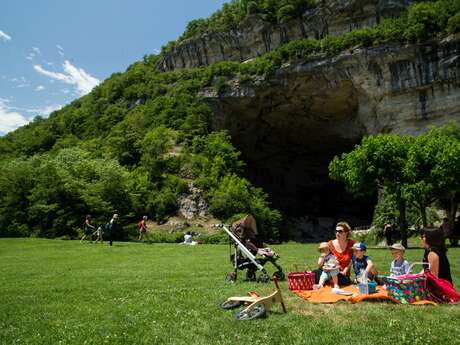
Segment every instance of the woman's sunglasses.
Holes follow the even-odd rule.
[[[340,233],[344,233],[347,231],[341,230],[336,230],[336,233],[342,234]]]

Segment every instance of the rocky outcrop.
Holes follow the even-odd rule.
[[[189,220],[200,217],[204,217],[208,216],[208,206],[206,202],[203,197],[202,192],[200,189],[194,187],[190,187],[190,193],[186,195],[181,196],[178,200],[178,215],[184,219]]]
[[[337,56],[321,56],[283,66],[274,76],[267,79],[259,77],[250,82],[241,83],[236,80],[229,80],[226,89],[220,93],[210,88],[203,95],[213,110],[212,124],[215,129],[228,129],[237,147],[242,151],[249,178],[270,194],[275,206],[291,214],[341,218],[367,215],[367,220],[356,220],[353,225],[368,224],[375,200],[360,201],[351,199],[340,186],[330,181],[328,177],[328,162],[337,154],[350,150],[364,135],[387,132],[416,134],[427,129],[429,125],[442,124],[452,120],[460,121],[460,37],[450,37],[441,41],[434,41],[421,45],[397,45],[347,51]]]
[[[246,18],[237,29],[227,32],[211,32],[196,38],[188,39],[178,43],[160,62],[158,67],[164,71],[209,65],[221,61],[244,61],[261,55],[274,49],[287,42],[304,38],[322,38],[328,35],[338,35],[360,27],[372,26],[379,22],[383,17],[399,16],[409,4],[411,0],[322,0],[318,6],[304,13],[300,19],[292,20],[282,24],[274,24],[264,21],[260,15],[251,15]]]

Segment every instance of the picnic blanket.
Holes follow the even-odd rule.
[[[381,286],[377,286],[375,294],[360,294],[359,290],[356,286],[350,285],[352,286],[343,287],[342,290],[353,293],[353,295],[342,295],[332,292],[332,287],[326,286],[317,290],[300,290],[292,291],[300,297],[312,303],[335,303],[341,301],[345,301],[351,303],[355,303],[363,301],[385,301],[397,303],[397,301],[388,295],[387,291]],[[437,305],[433,302],[424,300],[413,303],[419,305]]]

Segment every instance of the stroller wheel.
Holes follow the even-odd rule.
[[[266,316],[266,310],[263,304],[260,304],[256,305],[248,311],[243,310],[236,314],[235,316],[237,320],[251,320],[264,317]]]
[[[221,309],[228,310],[236,308],[242,305],[243,303],[243,301],[241,301],[227,300],[220,304]]]
[[[273,273],[273,277],[279,279],[277,280],[281,281],[285,280],[285,275],[283,271],[279,270]]]
[[[264,274],[261,274],[259,278],[256,280],[259,282],[265,283],[269,283],[271,281],[270,276],[266,273],[262,273]]]
[[[255,281],[256,279],[256,275],[255,271],[251,270],[248,269],[246,273],[246,279],[244,280],[249,281]]]

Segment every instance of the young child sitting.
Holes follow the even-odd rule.
[[[319,245],[318,249],[320,253],[320,256],[318,260],[318,265],[322,272],[320,277],[319,284],[315,284],[312,288],[317,289],[322,288],[327,281],[332,280],[335,289],[339,289],[338,280],[339,266],[336,257],[331,253],[329,248],[327,242],[323,242]]]
[[[398,243],[397,243],[395,244],[394,244],[390,247],[391,253],[394,259],[391,264],[390,271],[390,276],[396,276],[408,274],[410,273],[410,266],[408,261],[404,259],[404,257],[405,247]]]
[[[352,263],[355,274],[355,283],[357,283],[359,278],[361,278],[366,273],[368,281],[375,280],[373,279],[377,276],[377,272],[373,263],[368,257],[369,256],[364,255],[367,249],[366,245],[362,242],[358,242],[353,245],[352,249],[353,249]]]

